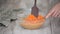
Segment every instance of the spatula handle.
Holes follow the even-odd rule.
[[[35,0],[34,6],[36,6],[36,4],[37,0]]]

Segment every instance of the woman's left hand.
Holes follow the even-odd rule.
[[[60,3],[59,3],[55,5],[46,16],[45,18],[52,17],[59,17],[60,19]]]

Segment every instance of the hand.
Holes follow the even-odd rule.
[[[59,3],[55,5],[46,16],[45,18],[52,17],[60,17],[60,3]]]

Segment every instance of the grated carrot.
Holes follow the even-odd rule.
[[[43,22],[45,21],[44,17],[40,15],[36,18],[35,16],[31,14],[32,15],[30,15],[26,18],[25,19],[26,23],[33,23],[31,24]]]

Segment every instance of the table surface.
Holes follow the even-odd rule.
[[[10,24],[8,28],[0,27],[0,34],[60,34],[60,25],[57,19],[54,20],[56,21],[52,21],[51,19],[51,21],[47,19],[43,26],[39,29],[35,30],[31,30],[23,29],[19,24],[19,23],[21,19],[19,19],[15,22],[11,23]]]

